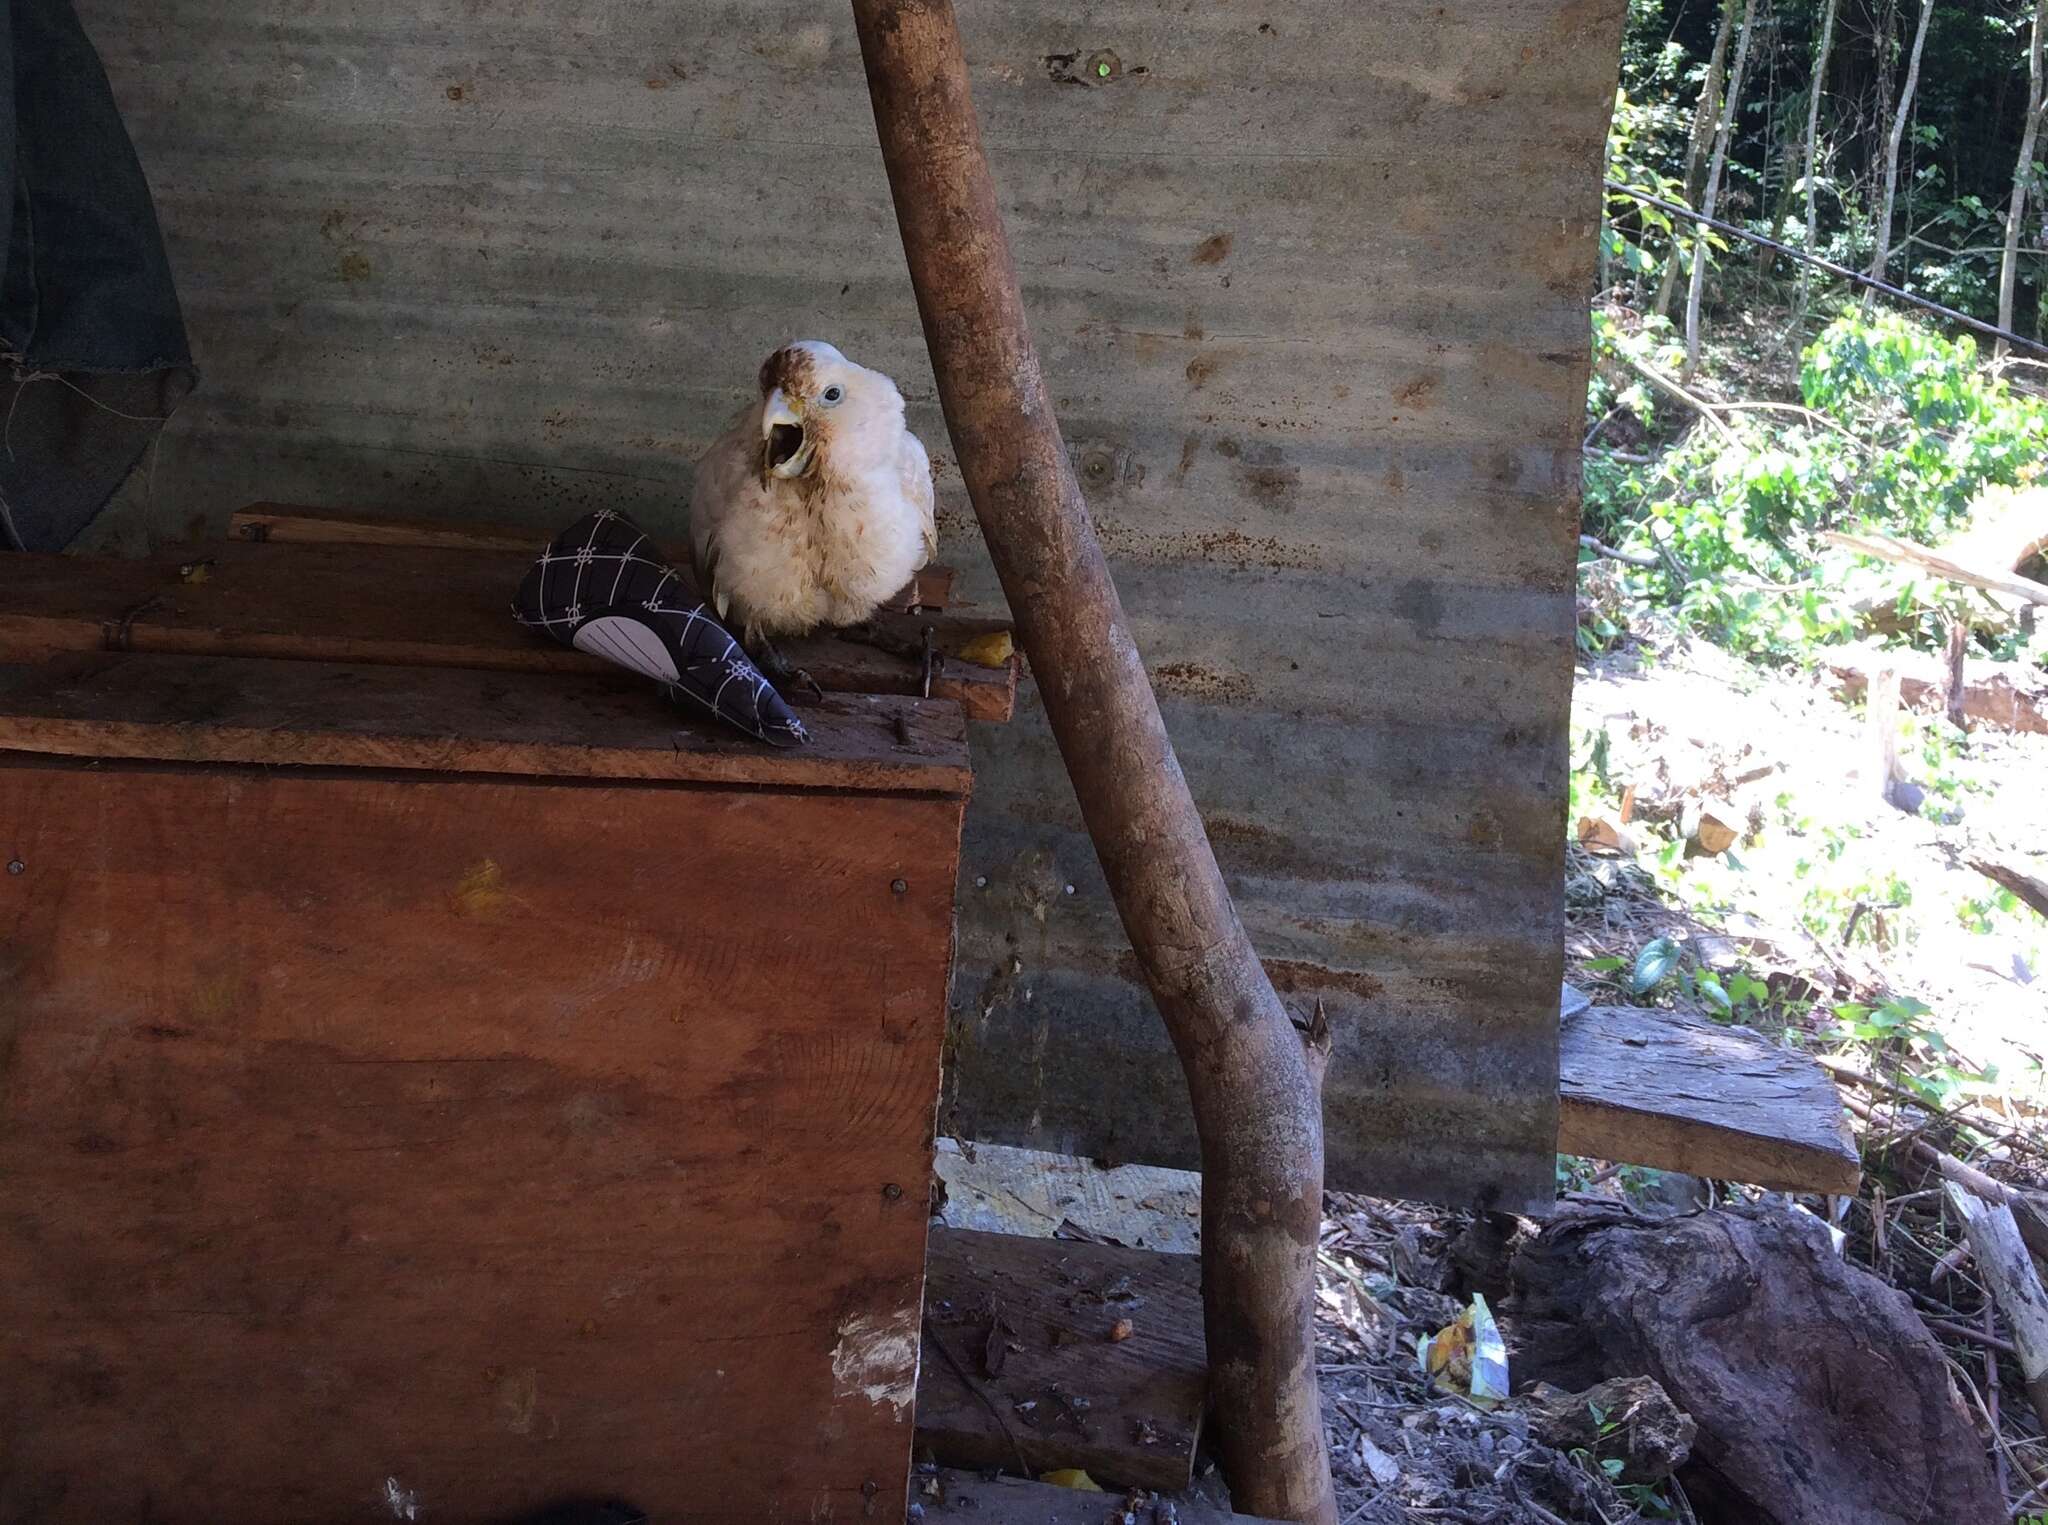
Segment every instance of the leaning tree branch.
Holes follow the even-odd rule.
[[[1197,814],[1067,456],[1029,331],[979,131],[951,0],[852,0],[877,127],[949,436],[1116,905],[1186,1073],[1203,1159],[1203,1289],[1211,1388],[1225,1465],[1240,1510],[1327,1525],[1338,1520],[1320,1414],[1311,1323],[1324,1165],[1320,1093],[1328,1030],[1297,1031],[1254,955]]]

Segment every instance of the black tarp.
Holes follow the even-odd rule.
[[[0,172],[13,191],[0,210],[5,267],[0,277],[0,351],[10,368],[0,387],[0,547],[55,551],[68,544],[100,510],[135,465],[173,407],[196,382],[181,314],[148,187],[100,62],[68,0],[0,0]]]

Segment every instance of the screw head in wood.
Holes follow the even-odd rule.
[[[886,1200],[893,1202],[901,1199],[903,1195],[903,1188],[894,1182],[884,1184],[882,1188],[882,1194]]]
[[[907,893],[908,887],[907,881],[902,878],[897,878],[891,881],[890,887],[893,893],[900,896]]]
[[[7,872],[11,875],[19,875],[25,872],[25,863],[18,859],[11,859],[7,864]]]

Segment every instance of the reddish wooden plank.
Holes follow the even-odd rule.
[[[918,1443],[944,1465],[1017,1471],[1021,1462],[1031,1475],[1058,1468],[1081,1467],[1102,1483],[1174,1491],[1188,1486],[1203,1410],[1207,1370],[1197,1258],[1107,1245],[935,1228],[928,1257],[927,1349],[918,1384]],[[1118,1322],[1128,1320],[1126,1338],[1114,1338]]]
[[[256,543],[335,543],[515,551],[534,556],[548,540],[546,533],[510,524],[379,516],[351,510],[265,502],[250,505],[231,516],[230,532],[235,538]],[[942,611],[948,604],[955,573],[951,567],[931,566],[920,570],[906,588],[889,602],[892,609]],[[690,561],[688,547],[680,544],[665,549],[669,561],[687,571]]]
[[[803,710],[813,738],[797,748],[771,748],[706,717],[683,713],[648,683],[622,674],[573,679],[555,675],[257,659],[100,653],[56,658],[14,680],[0,706],[0,749],[73,756],[300,766],[325,766],[965,795],[972,781],[961,712],[949,703],[875,695],[836,695]]]
[[[15,556],[8,562],[6,607],[0,610],[0,661],[27,661],[60,650],[106,649],[528,671],[588,672],[617,671],[598,658],[561,647],[516,625],[509,601],[531,557],[495,550],[321,544],[266,546],[226,542],[158,561],[58,556]],[[784,652],[829,691],[909,694],[919,689],[919,664],[865,645],[827,636],[785,643]],[[957,701],[972,719],[1006,721],[1014,708],[1016,662],[989,669],[952,658],[940,666],[931,696]],[[892,615],[894,630],[931,623],[941,650],[956,650],[996,622],[937,616],[927,621]]]
[[[0,877],[0,1260],[0,1519],[50,1521],[352,1522],[391,1517],[385,1484],[417,1494],[423,1519],[464,1522],[515,1517],[561,1495],[624,1496],[663,1522],[901,1519],[910,1447],[930,1144],[944,1014],[959,801],[25,763],[0,764],[0,849],[23,869]]]

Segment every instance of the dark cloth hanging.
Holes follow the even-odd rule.
[[[166,416],[197,382],[173,281],[148,187],[100,61],[68,0],[0,0],[0,173],[12,194],[0,202],[0,354],[8,362],[0,402],[0,547],[41,551],[61,550],[96,516],[137,463]]]

